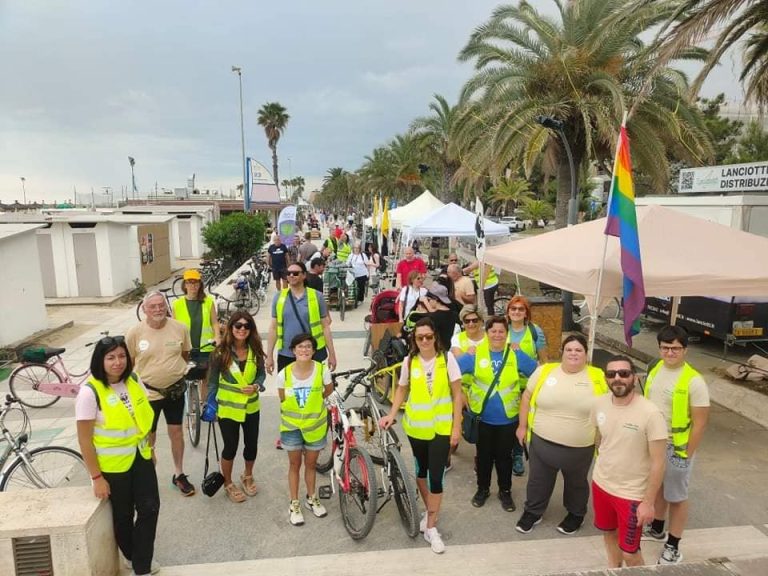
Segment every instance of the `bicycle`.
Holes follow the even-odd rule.
[[[4,406],[0,410],[0,433],[6,444],[0,455],[0,491],[23,489],[39,489],[83,486],[90,485],[90,476],[81,455],[73,449],[59,446],[47,446],[27,449],[29,434],[25,431],[15,434],[9,430],[4,422],[11,411],[13,403],[20,402],[9,394],[6,397]],[[25,420],[24,429],[28,422],[26,413],[21,407]],[[11,454],[15,455],[7,467]]]
[[[255,295],[255,291],[252,289],[250,277],[253,275],[251,270],[241,270],[237,279],[232,281],[234,288],[234,299],[236,306],[247,310],[254,315],[258,313],[261,304],[259,299]]]
[[[345,312],[349,301],[353,302],[353,307],[357,306],[356,284],[354,281],[351,286],[347,284],[346,279],[347,274],[351,271],[351,267],[341,263],[336,264],[334,260],[329,265],[326,269],[327,278],[324,282],[324,286],[328,286],[328,293],[326,297],[330,303],[329,295],[331,290],[336,290],[336,302],[341,321],[345,320]]]
[[[170,288],[161,288],[156,290],[161,293],[162,293],[165,299],[166,303],[167,310],[166,315],[171,318],[172,302],[172,297],[167,293],[172,292],[173,288],[169,287]],[[144,320],[146,316],[143,310],[143,299],[137,303],[136,310],[136,317],[140,322]],[[170,294],[176,298],[175,294]]]
[[[226,328],[226,325],[230,317],[235,310],[246,309],[244,302],[230,299],[216,292],[211,292],[215,299],[215,304],[219,323],[222,328]]]
[[[201,409],[200,384],[207,375],[208,363],[200,363],[190,360],[187,365],[187,371],[184,376],[186,385],[185,396],[185,406],[184,411],[187,430],[190,442],[193,447],[197,447],[200,439],[201,421]],[[193,349],[192,352],[199,352],[199,349]]]
[[[373,527],[377,511],[378,488],[371,457],[365,449],[357,445],[354,428],[359,425],[359,420],[353,410],[344,408],[344,400],[349,394],[342,395],[336,388],[338,378],[365,372],[365,369],[332,375],[334,390],[327,399],[330,441],[320,455],[323,460],[322,465],[319,457],[317,467],[320,472],[331,471],[331,485],[318,488],[320,497],[327,499],[338,483],[340,509],[345,528],[353,540],[365,538]]]
[[[67,348],[51,348],[45,347],[27,349],[22,352],[22,364],[12,371],[9,378],[9,386],[12,396],[17,399],[19,403],[30,408],[44,408],[52,405],[58,401],[60,397],[76,397],[82,385],[86,382],[90,375],[89,368],[80,373],[71,373],[66,366],[61,356]],[[105,337],[109,335],[108,330],[99,334]],[[92,346],[95,342],[86,344],[86,347]]]

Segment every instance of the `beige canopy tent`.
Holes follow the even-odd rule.
[[[768,294],[768,238],[737,230],[660,206],[638,207],[637,214],[646,296],[761,296]],[[605,240],[604,233],[606,218],[554,231],[524,240],[514,241],[486,249],[485,262],[557,287],[595,299]],[[600,298],[621,297],[623,278],[620,265],[620,246],[618,238],[609,237]]]

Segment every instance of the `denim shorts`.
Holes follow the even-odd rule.
[[[667,444],[667,459],[663,484],[663,488],[664,498],[667,502],[674,503],[682,502],[688,500],[688,488],[693,465],[695,458],[690,459],[682,458],[675,454],[674,450],[671,444]]]
[[[290,431],[280,431],[280,437],[282,448],[287,451],[307,450],[310,451],[321,451],[327,445],[327,435],[317,442],[307,443],[304,439],[300,430],[294,430]]]

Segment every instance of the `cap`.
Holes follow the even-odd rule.
[[[450,305],[451,301],[448,295],[448,291],[446,287],[441,284],[434,283],[430,288],[427,294],[427,297],[439,300],[446,305]]]
[[[183,280],[201,280],[201,275],[199,271],[195,269],[187,269],[183,274]]]

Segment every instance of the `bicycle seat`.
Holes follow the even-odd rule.
[[[172,290],[172,287],[167,287],[169,288],[160,288],[158,291],[165,294],[166,293]]]
[[[43,354],[46,360],[47,360],[55,356],[58,356],[62,354],[66,351],[66,348],[54,348],[45,347],[43,350]]]
[[[247,276],[251,274],[251,270],[243,270],[239,272],[241,273],[240,274],[244,276]]]

